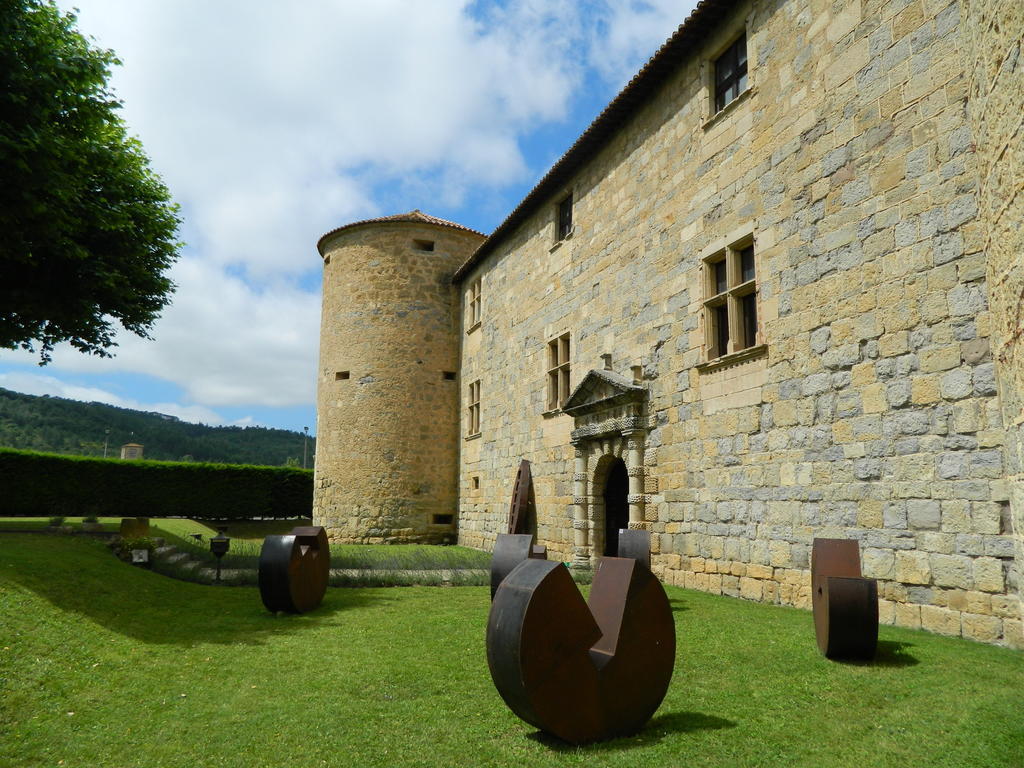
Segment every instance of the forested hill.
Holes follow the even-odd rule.
[[[87,403],[55,397],[26,395],[0,388],[0,446],[65,454],[103,456],[106,432],[109,428],[108,457],[118,457],[121,444],[132,442],[144,445],[144,458],[148,460],[201,461],[279,466],[287,464],[302,466],[304,435],[300,432],[259,427],[217,427],[188,423],[168,415],[133,410],[97,403]],[[314,439],[309,437],[307,467],[313,467]]]

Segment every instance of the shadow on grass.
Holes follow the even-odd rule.
[[[672,612],[682,612],[691,610],[686,601],[680,598],[669,598],[669,602]]]
[[[912,643],[894,641],[878,640],[874,658],[869,660],[841,659],[833,659],[837,663],[852,666],[870,666],[898,668],[919,665],[919,660],[904,649],[913,647]]]
[[[648,746],[658,743],[670,735],[706,730],[716,730],[736,727],[737,723],[727,719],[696,712],[674,712],[656,716],[647,723],[642,730],[633,735],[579,746],[570,744],[542,731],[536,731],[527,737],[557,752],[573,752],[577,751],[594,753],[619,751]]]
[[[274,635],[308,631],[316,627],[336,623],[339,613],[395,600],[379,591],[329,590],[319,608],[303,615],[270,614],[263,606],[257,587],[208,586],[174,580],[121,562],[102,543],[62,537],[22,536],[0,538],[0,561],[7,565],[0,572],[0,594],[6,585],[26,590],[49,602],[72,621],[88,620],[111,631],[145,643],[190,646],[200,643],[257,645]],[[31,624],[31,617],[14,614],[9,618]],[[14,595],[4,595],[5,602]]]

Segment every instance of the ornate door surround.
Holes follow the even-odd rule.
[[[630,529],[646,529],[644,483],[644,453],[648,428],[646,412],[648,393],[646,388],[612,370],[590,370],[561,409],[575,419],[571,437],[575,452],[573,483],[574,520],[573,567],[594,567],[600,557],[604,543],[604,502],[603,493],[609,468],[616,457],[624,461],[629,479],[628,504]]]

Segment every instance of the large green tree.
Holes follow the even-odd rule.
[[[95,48],[75,28],[76,16],[62,13],[50,0],[0,0],[0,348],[22,348],[40,352],[42,363],[48,362],[54,345],[65,341],[84,352],[108,357],[117,323],[145,338],[175,287],[165,273],[178,255],[178,212],[164,183],[153,172],[138,140],[129,136],[118,113],[120,103],[106,85],[112,66],[120,63],[112,51]]]

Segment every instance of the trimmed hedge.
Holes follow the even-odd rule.
[[[309,517],[312,509],[313,471],[294,468],[183,462],[135,461],[66,456],[0,448],[0,516],[82,516],[90,514],[118,517],[184,517],[196,519],[236,519]]]

